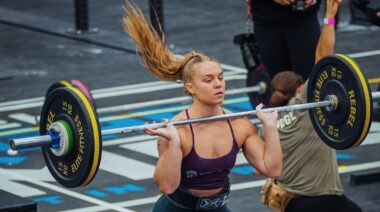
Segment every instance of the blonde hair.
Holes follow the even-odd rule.
[[[124,8],[123,28],[134,41],[141,52],[143,56],[143,65],[152,75],[161,80],[172,81],[176,82],[176,81],[180,80],[184,83],[191,82],[194,71],[194,65],[204,61],[216,61],[214,58],[194,51],[189,52],[182,57],[176,56],[170,51],[166,45],[163,33],[162,40],[151,24],[145,17],[140,9],[135,5],[127,1]],[[186,94],[190,95],[186,90],[185,91]]]

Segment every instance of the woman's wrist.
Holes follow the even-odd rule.
[[[325,17],[323,21],[324,24],[327,25],[335,25],[335,20],[336,19],[332,18]]]

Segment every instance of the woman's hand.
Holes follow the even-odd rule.
[[[342,0],[326,0],[326,13],[325,17],[328,18],[334,18],[337,13],[338,9],[339,6]]]
[[[276,128],[277,128],[277,121],[278,115],[277,111],[276,111],[269,113],[265,113],[260,110],[263,106],[262,104],[261,104],[256,107],[257,112],[256,114],[257,116],[260,120],[264,126],[272,126]]]
[[[163,119],[163,122],[166,126],[166,128],[150,129],[152,128],[144,127],[145,131],[144,131],[146,134],[159,136],[171,142],[175,142],[179,144],[180,142],[180,140],[179,135],[177,130],[167,119]]]

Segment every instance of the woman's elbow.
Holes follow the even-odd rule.
[[[271,168],[272,169],[268,172],[267,173],[267,177],[272,178],[274,178],[280,176],[282,172],[282,165],[282,164],[275,167]]]
[[[162,183],[159,185],[159,189],[161,193],[167,194],[171,194],[175,192],[178,187],[178,185],[176,185],[168,183]]]
[[[174,182],[170,182],[169,180],[160,181],[156,178],[158,177],[154,177],[154,181],[158,187],[160,192],[166,194],[172,194],[177,189],[179,185],[179,181]]]

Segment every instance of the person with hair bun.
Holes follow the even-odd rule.
[[[283,154],[283,167],[281,175],[275,178],[269,178],[264,186],[262,190],[262,202],[277,211],[296,212],[302,211],[313,212],[357,212],[362,211],[360,207],[344,195],[338,171],[338,166],[336,156],[336,151],[325,144],[319,137],[315,131],[310,119],[308,110],[298,110],[289,112],[279,113],[277,122]],[[269,107],[276,107],[290,105],[307,103],[307,87],[308,79],[304,84],[302,76],[292,71],[283,71],[275,75],[271,82],[272,92],[269,102]],[[316,51],[316,63],[321,58],[328,55],[333,54],[335,41],[335,29],[333,24],[324,23]],[[326,0],[326,18],[334,17],[342,0]],[[261,136],[266,136],[266,129],[258,131]]]
[[[153,178],[159,189],[163,193],[153,207],[153,211],[215,211],[230,211],[226,205],[229,198],[230,184],[228,176],[231,168],[234,166],[238,152],[242,149],[247,161],[263,174],[269,177],[279,176],[282,168],[282,152],[279,141],[279,137],[276,125],[277,112],[265,113],[258,111],[257,115],[267,132],[265,142],[258,136],[255,126],[246,118],[238,118],[177,126],[171,125],[169,121],[165,121],[167,128],[154,129],[146,128],[145,133],[158,136],[157,145],[159,156],[155,169]],[[186,94],[191,96],[193,100],[190,106],[173,117],[172,121],[194,118],[198,118],[224,114],[231,112],[221,107],[225,93],[225,83],[220,63],[214,58],[196,51],[192,51],[180,57],[175,55],[169,50],[164,41],[157,34],[136,5],[126,2],[124,9],[125,15],[123,21],[124,29],[134,41],[141,53],[144,66],[152,75],[161,80],[176,82],[181,81],[184,85],[184,90]]]

